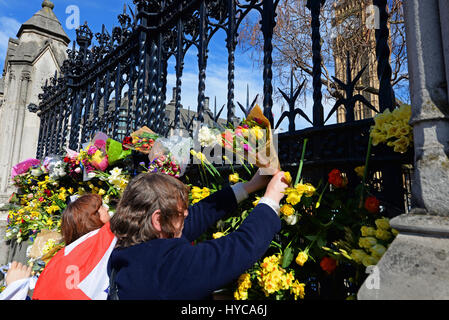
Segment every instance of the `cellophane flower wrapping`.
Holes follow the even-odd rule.
[[[93,171],[97,170],[101,171],[105,171],[109,165],[108,157],[106,150],[106,141],[108,140],[108,136],[102,132],[98,132],[90,142],[83,144],[83,150],[80,151],[80,156],[83,168],[83,180],[86,181],[90,179]]]
[[[60,156],[56,155],[50,155],[45,158],[42,165],[44,169],[48,172],[50,179],[55,180],[57,180],[67,175],[66,169],[67,165],[66,164]]]
[[[117,141],[110,138],[106,140],[106,153],[108,157],[109,166],[110,165],[112,165],[118,161],[125,159],[126,157],[130,155],[132,151],[128,149],[129,150],[124,150],[122,143]]]
[[[29,168],[35,165],[40,165],[40,160],[32,158],[23,161],[12,167],[11,173],[11,177],[12,179],[17,175],[22,174],[28,171]]]
[[[158,138],[148,155],[150,162],[148,170],[150,172],[162,172],[177,177],[181,177],[185,172],[187,166],[190,160],[190,150],[193,143],[191,137],[184,137],[180,135],[173,135],[168,138]]]
[[[233,129],[226,129],[221,135],[221,141],[224,148],[233,152],[237,157],[237,161],[244,160],[251,164],[254,164],[261,169],[261,174],[270,175],[281,169],[271,129],[271,125],[269,121],[264,115],[259,105],[255,105],[245,120],[240,125]]]

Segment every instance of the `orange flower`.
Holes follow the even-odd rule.
[[[333,169],[329,174],[328,176],[329,176],[328,182],[332,185],[338,188],[344,187],[346,186],[348,182],[346,178],[342,176],[341,172],[337,169]]]
[[[337,265],[337,261],[335,259],[328,257],[323,257],[323,258],[320,263],[320,265],[323,271],[328,272],[326,273],[330,274],[335,270]]]
[[[375,197],[373,196],[369,196],[371,197],[366,198],[364,206],[366,210],[370,212],[371,213],[375,213],[379,212],[379,200]]]

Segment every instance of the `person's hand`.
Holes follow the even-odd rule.
[[[5,278],[7,286],[14,282],[15,281],[23,279],[30,277],[32,271],[31,266],[22,265],[22,264],[16,261],[15,261],[13,262],[12,262],[10,267],[7,273]]]
[[[288,186],[287,182],[284,176],[284,172],[280,171],[273,176],[267,187],[264,197],[270,198],[278,203],[279,203],[281,199],[285,196],[284,191],[285,193],[285,190]]]
[[[251,179],[251,180],[247,182],[243,185],[248,194],[258,191],[266,187],[271,180],[273,176],[271,175],[267,175],[261,174],[261,169],[259,169]],[[276,173],[281,171],[278,170]]]

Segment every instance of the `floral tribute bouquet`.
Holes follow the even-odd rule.
[[[264,115],[258,104],[250,112],[247,118],[238,126],[234,129],[227,129],[221,133],[221,143],[224,148],[233,152],[237,156],[237,160],[246,160],[249,164],[254,164],[262,170],[263,174],[272,174],[280,169],[280,165],[273,141],[270,122]]]
[[[11,178],[14,179],[15,177],[16,176],[27,172],[31,167],[36,165],[40,165],[40,160],[31,158],[21,162],[16,165],[12,167],[11,174]]]
[[[86,180],[93,177],[95,170],[105,171],[109,165],[108,158],[106,151],[106,140],[108,139],[106,134],[99,132],[94,136],[91,142],[84,144],[82,149],[79,154],[79,159],[81,164],[83,168],[84,176],[84,180]]]
[[[411,115],[411,106],[405,104],[400,107],[393,110],[392,112],[388,109],[374,117],[375,124],[371,129],[371,137],[373,146],[383,143],[390,147],[393,147],[395,152],[405,153],[412,144],[413,142],[413,135],[412,128],[409,123]]]
[[[180,168],[179,164],[176,163],[173,158],[170,154],[166,155],[162,155],[158,156],[151,161],[148,168],[148,172],[159,172],[167,174],[175,177],[178,178],[180,177]]]
[[[60,215],[67,205],[67,198],[76,192],[73,187],[67,187],[55,180],[52,180],[48,172],[35,176],[36,170],[41,171],[39,167],[37,168],[32,168],[27,172],[15,177],[14,182],[18,188],[17,203],[18,207],[12,208],[9,212],[7,221],[6,238],[11,239],[15,238],[19,243],[29,239],[33,242],[38,233],[42,230],[46,229],[51,230],[59,228],[61,223],[61,217]]]
[[[129,149],[134,150],[141,152],[145,154],[149,154],[155,142],[159,136],[150,129],[145,126],[132,133],[129,137],[125,137],[123,141],[123,145],[125,149]]]
[[[178,178],[182,176],[190,159],[190,149],[193,142],[192,142],[190,138],[183,137],[180,135],[173,135],[168,138],[159,138],[154,144],[148,155],[150,162],[148,168],[148,172],[161,172]]]

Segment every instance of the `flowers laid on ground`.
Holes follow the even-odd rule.
[[[371,134],[373,146],[376,146],[381,143],[385,143],[388,146],[393,147],[395,152],[405,153],[412,144],[413,142],[413,135],[412,128],[409,123],[411,115],[411,106],[403,104],[402,106],[391,111],[388,109],[374,117],[375,124],[371,129]]]

